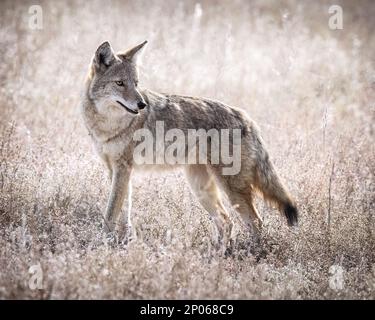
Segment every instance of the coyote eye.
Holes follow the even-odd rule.
[[[115,83],[119,86],[124,86],[124,82],[122,81],[115,81]]]
[[[134,82],[136,88],[138,85],[138,80],[137,80],[135,81]]]

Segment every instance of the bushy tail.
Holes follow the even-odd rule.
[[[296,226],[298,222],[298,212],[296,206],[294,202],[289,195],[286,189],[280,180],[278,176],[274,167],[269,159],[267,154],[264,154],[263,160],[258,161],[256,172],[256,183],[255,187],[262,193],[265,199],[276,205],[286,218],[289,226]]]

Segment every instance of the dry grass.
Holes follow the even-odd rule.
[[[374,172],[375,168],[374,132],[375,104],[375,4],[371,1],[336,1],[344,8],[344,30],[328,29],[328,1],[272,1],[205,1],[199,5],[169,0],[151,4],[147,1],[102,3],[98,1],[41,2],[44,13],[44,27],[41,31],[28,29],[28,8],[31,2],[1,1],[0,42],[0,227],[0,298],[172,298],[224,298],[309,299],[344,298],[375,299]],[[190,193],[181,173],[177,171],[166,175],[136,176],[134,180],[134,222],[140,230],[140,239],[125,246],[107,240],[100,227],[109,187],[106,172],[93,151],[78,109],[80,88],[91,56],[101,41],[109,40],[117,51],[135,44],[148,38],[149,44],[141,71],[141,83],[149,89],[215,98],[244,109],[258,123],[280,174],[297,200],[301,215],[299,230],[289,230],[276,212],[259,201],[258,207],[265,221],[265,228],[259,245],[255,249],[247,232],[237,223],[237,239],[233,256],[226,257],[210,248],[211,224],[207,215]],[[337,264],[344,269],[344,289],[334,291],[329,285],[329,267]],[[30,290],[28,267],[41,263],[44,290]]]

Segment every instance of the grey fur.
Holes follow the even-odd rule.
[[[229,230],[229,238],[232,225],[230,217],[222,204],[220,189],[227,195],[232,205],[236,207],[244,222],[261,230],[262,220],[253,204],[254,195],[257,190],[267,199],[275,203],[288,219],[289,224],[297,224],[297,212],[293,201],[278,177],[265,148],[256,125],[243,111],[210,99],[157,93],[137,86],[138,78],[137,63],[140,51],[144,48],[145,42],[124,53],[114,54],[109,44],[104,42],[98,49],[91,64],[82,99],[82,112],[85,124],[92,138],[97,151],[108,168],[112,184],[112,188],[105,216],[106,230],[111,231],[118,227],[131,226],[130,216],[131,190],[130,184],[132,171],[137,169],[146,170],[150,167],[136,165],[133,160],[133,152],[137,143],[131,139],[135,131],[142,128],[147,129],[154,133],[156,121],[164,121],[166,130],[178,128],[185,132],[189,129],[241,129],[242,134],[241,167],[240,173],[234,176],[225,176],[221,174],[222,164],[207,164],[185,165],[184,168],[189,182],[202,205],[213,217],[221,237],[225,236],[225,229]],[[128,205],[128,213],[125,220],[118,219],[124,200]],[[142,111],[138,107],[140,101],[147,105]],[[169,166],[155,165],[154,169],[168,168]],[[125,86],[118,86],[115,81],[122,81]]]

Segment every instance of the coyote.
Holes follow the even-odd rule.
[[[91,62],[83,93],[81,106],[84,121],[98,153],[108,169],[111,182],[111,190],[104,218],[104,228],[107,232],[129,230],[130,236],[136,236],[131,224],[131,175],[134,170],[147,170],[151,165],[139,165],[134,162],[133,153],[137,145],[132,136],[139,129],[148,129],[155,134],[156,121],[163,121],[167,129],[178,128],[185,132],[188,128],[208,130],[212,128],[220,129],[237,128],[241,129],[241,171],[235,175],[225,175],[221,173],[222,164],[202,163],[183,165],[186,176],[193,192],[203,207],[210,215],[215,223],[219,238],[224,236],[225,231],[231,232],[233,223],[222,203],[221,193],[226,194],[230,203],[237,211],[245,224],[259,232],[262,227],[262,220],[254,205],[255,192],[262,194],[265,199],[276,205],[286,218],[289,226],[297,225],[298,216],[296,206],[280,180],[265,148],[256,125],[243,111],[210,99],[158,93],[142,88],[138,85],[138,62],[147,42],[146,41],[127,51],[115,53],[108,41],[99,46]],[[127,214],[119,217],[124,201],[126,201]],[[154,165],[155,169],[174,167],[173,165]]]

